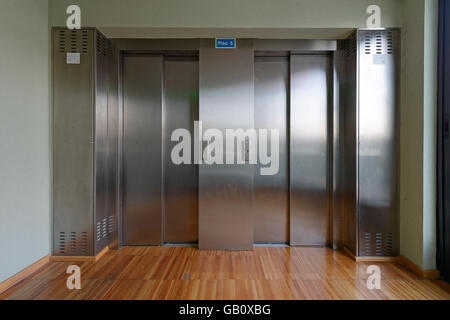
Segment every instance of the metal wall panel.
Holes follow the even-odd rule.
[[[330,66],[329,55],[291,55],[291,83],[290,152],[290,245],[327,245],[329,240],[328,177],[328,95],[330,87],[330,79],[329,72]]]
[[[117,52],[111,42],[111,53],[108,66],[108,156],[107,164],[108,168],[108,241],[110,249],[118,249],[119,245],[119,204],[120,200],[119,193],[119,147],[119,114],[118,85],[119,74],[115,56]]]
[[[194,138],[194,121],[198,120],[198,104],[199,84],[198,57],[164,57],[163,70],[163,113],[164,141],[163,145],[165,158],[164,163],[165,167],[164,172],[165,203],[164,208],[164,242],[174,243],[179,242],[198,242],[198,165],[193,164],[193,152],[191,156],[191,164],[174,164],[171,160],[172,148],[180,141],[171,141],[171,134],[176,129],[183,128],[188,130]],[[195,141],[191,138],[191,150]]]
[[[390,256],[398,254],[398,206],[397,202],[398,174],[398,114],[400,86],[399,81],[399,71],[400,41],[399,32],[394,30],[359,30],[358,35],[359,75],[359,110],[358,114],[359,124],[358,177],[359,243],[359,256]]]
[[[53,88],[54,116],[53,139],[54,178],[53,255],[93,256],[109,244],[108,229],[108,217],[113,207],[110,202],[114,200],[109,194],[109,181],[116,172],[115,168],[109,168],[109,161],[115,157],[115,153],[110,153],[109,146],[108,113],[108,69],[111,56],[111,42],[95,29],[68,30],[64,28],[53,28]],[[66,60],[67,53],[80,53],[80,63],[68,64]]]
[[[341,80],[340,93],[341,111],[343,115],[343,138],[344,144],[343,148],[344,156],[344,161],[343,171],[344,179],[343,183],[344,199],[344,213],[343,240],[344,246],[348,249],[355,255],[357,255],[358,240],[357,203],[357,191],[358,179],[357,174],[358,160],[357,156],[358,122],[357,93],[357,52],[356,31],[348,39],[341,43],[343,45],[340,49],[344,66],[339,75]]]
[[[162,164],[161,159],[162,125],[162,55],[124,55],[123,60],[123,160],[123,240],[125,245],[156,245],[162,243]]]
[[[199,59],[200,67],[200,92],[199,109],[200,119],[203,123],[203,132],[210,128],[219,129],[225,137],[225,129],[245,129],[253,128],[254,106],[254,62],[253,45],[251,40],[239,40],[237,49],[229,50],[224,49],[220,50],[214,48],[214,40],[202,40]],[[252,197],[253,181],[253,167],[248,164],[232,165],[212,164],[214,165],[200,164],[199,170],[199,249],[252,249],[254,240],[253,231]]]
[[[289,88],[289,57],[255,57],[255,112],[254,117],[255,129],[279,130],[279,170],[277,174],[268,176],[260,174],[260,168],[268,166],[259,164],[254,166],[254,195],[253,202],[255,242],[284,243],[289,242],[289,156],[287,128],[288,124]],[[269,137],[267,150],[270,150],[271,141]]]
[[[93,77],[95,48],[94,43],[94,30],[70,30],[62,29],[53,29],[53,255],[94,255],[93,227],[94,189],[93,183],[94,169],[94,81]],[[66,56],[68,52],[80,52],[80,64],[66,64]]]
[[[343,145],[344,147],[343,139],[344,135],[343,132],[345,125],[343,121],[343,110],[344,106],[341,102],[341,91],[343,88],[345,67],[344,60],[344,56],[342,48],[342,41],[338,41],[338,51],[333,53],[333,96],[332,119],[332,124],[331,128],[332,134],[332,147],[330,157],[332,159],[331,170],[332,183],[331,186],[331,204],[330,213],[332,216],[332,245],[334,249],[342,249],[343,245],[344,225],[344,216],[343,185],[344,177],[343,172],[344,158]]]
[[[109,154],[108,141],[108,60],[110,53],[110,43],[102,34],[97,31],[95,33],[96,52],[95,59],[95,73],[94,75],[95,83],[95,164],[94,169],[95,173],[94,177],[95,203],[94,217],[95,227],[95,255],[108,245],[108,213],[110,209],[108,186],[108,159],[114,156]]]
[[[450,129],[449,125],[450,115],[450,26],[450,3],[447,1],[439,1],[439,26],[438,37],[439,41],[438,48],[438,104],[437,123],[438,127],[437,144],[437,209],[438,213],[437,218],[437,263],[441,277],[450,283],[450,182],[450,138]]]

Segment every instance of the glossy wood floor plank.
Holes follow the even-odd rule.
[[[280,247],[257,247],[252,251],[227,251],[213,250],[201,251],[193,247],[125,247],[116,251],[109,251],[99,262],[51,262],[21,282],[0,295],[0,299],[104,299],[108,300],[125,299],[241,299],[251,300],[264,299],[431,299],[450,299],[450,284],[440,281],[426,281],[418,278],[399,264],[391,263],[355,262],[342,252],[324,248]],[[67,267],[72,264],[76,264],[81,268],[82,290],[68,290],[66,286]],[[366,285],[368,265],[379,265],[381,272],[381,290],[369,290]]]

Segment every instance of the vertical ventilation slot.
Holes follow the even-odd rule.
[[[114,215],[110,215],[109,217],[108,215],[108,234],[110,234],[114,233],[116,225],[115,218],[115,216]]]
[[[376,233],[375,236],[375,256],[382,256],[383,254],[383,237],[381,233]]]
[[[65,30],[60,30],[58,33],[58,51],[61,53],[65,53],[66,51],[66,39]]]
[[[82,53],[85,53],[85,55],[88,51],[88,34],[87,30],[83,30],[82,33]]]
[[[371,33],[368,32],[364,34],[364,48],[365,54],[371,54],[372,52],[372,44]]]
[[[387,40],[386,38],[387,45],[386,43],[387,50],[387,54],[393,54],[393,33],[394,32],[390,31],[388,32],[387,33]]]
[[[104,218],[102,221],[102,236],[104,239],[107,235],[108,234],[107,229],[107,218]]]
[[[393,254],[393,236],[391,232],[390,232],[386,234],[384,241],[384,248],[385,250],[384,255],[387,256],[392,256]]]
[[[101,240],[101,222],[99,222],[101,221],[97,222],[96,227],[96,240],[97,242]]]
[[[357,50],[357,41],[356,32],[354,32],[350,38],[349,41],[349,53],[351,57],[356,56]]]
[[[370,256],[372,255],[371,250],[372,245],[371,240],[371,233],[365,233],[364,238],[364,255],[366,256]]]
[[[112,52],[112,47],[109,40],[104,36],[101,33],[97,32],[96,43],[97,55],[105,56],[110,56]]]
[[[76,30],[72,30],[70,33],[70,52],[77,52],[78,44],[77,38],[77,34]]]
[[[58,254],[60,254],[64,255],[66,250],[65,249],[65,245],[66,241],[65,232],[59,232],[58,247]]]
[[[83,255],[87,255],[88,243],[87,236],[87,232],[82,232],[81,235],[81,254]]]
[[[357,50],[356,31],[349,36],[349,38],[344,41],[339,42],[339,52],[340,50],[342,56],[346,58],[355,57],[356,55]]]
[[[381,32],[376,32],[375,35],[376,53],[377,54],[383,54],[383,36]]]
[[[70,255],[76,255],[77,253],[77,236],[76,232],[70,232]]]

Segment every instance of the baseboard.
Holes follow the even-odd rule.
[[[99,261],[109,250],[109,247],[107,246],[99,252],[95,257],[95,262]]]
[[[409,270],[422,279],[438,279],[440,276],[439,270],[424,270],[415,264],[405,257],[400,255],[398,263],[402,265]]]
[[[50,257],[50,261],[61,262],[86,262],[84,261],[91,262],[96,262],[100,260],[109,250],[108,246],[103,249],[95,256],[52,256]]]
[[[1,293],[18,283],[32,274],[48,263],[50,260],[50,255],[47,255],[22,270],[9,278],[0,283],[0,293]]]
[[[55,262],[85,262],[83,261],[91,262],[95,262],[95,256],[51,256],[50,259],[50,261]]]
[[[344,252],[351,258],[355,261],[358,262],[397,262],[399,261],[399,257],[379,256],[355,256],[348,248],[344,247]]]

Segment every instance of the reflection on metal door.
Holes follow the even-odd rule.
[[[284,243],[289,242],[288,177],[288,149],[287,128],[289,72],[289,57],[255,57],[255,108],[254,113],[255,129],[279,129],[279,170],[277,174],[268,176],[260,174],[261,163],[254,166],[254,196],[253,200],[254,220],[254,232],[255,242]],[[269,137],[267,148],[269,151],[271,142]]]
[[[123,244],[128,245],[156,245],[162,243],[161,195],[162,197],[161,143],[162,105],[161,101],[162,85],[161,77],[162,71],[162,57],[158,55],[125,55],[123,61],[123,189]]]
[[[328,244],[329,230],[328,197],[327,179],[328,167],[328,123],[327,118],[329,78],[329,57],[324,55],[291,55],[291,114],[290,118],[291,124],[290,132],[291,136],[290,144],[290,245],[324,245]]]
[[[198,165],[193,163],[194,154],[191,152],[191,164],[174,164],[171,160],[171,150],[179,141],[171,141],[171,135],[174,130],[180,128],[189,130],[191,134],[191,149],[193,151],[194,121],[198,120],[198,57],[164,57],[163,84],[163,110],[164,162],[165,205],[164,212],[164,242],[174,243],[198,242]]]

